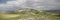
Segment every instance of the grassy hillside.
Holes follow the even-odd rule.
[[[60,15],[52,15],[51,13],[47,13],[43,11],[40,11],[32,9],[28,11],[26,10],[19,12],[19,10],[15,12],[4,13],[0,13],[0,20],[60,20]]]

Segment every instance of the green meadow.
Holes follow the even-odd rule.
[[[28,11],[26,10],[19,12],[20,11],[12,12],[7,13],[9,12],[4,13],[0,12],[0,20],[60,20],[60,15],[52,15],[55,13],[51,14],[53,13],[47,13],[43,11],[40,11],[32,9]]]

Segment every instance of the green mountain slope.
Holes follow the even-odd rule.
[[[18,10],[15,12],[4,13],[0,13],[0,20],[60,20],[60,15],[52,15],[51,13],[47,13],[43,11],[40,11],[32,9],[28,10],[30,9],[25,9],[21,10]]]

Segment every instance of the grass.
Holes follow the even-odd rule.
[[[41,12],[36,10],[31,9],[33,10],[27,11],[17,12],[5,13],[0,13],[0,20],[60,20],[60,17],[55,15],[53,15],[49,13],[49,14],[45,12]]]

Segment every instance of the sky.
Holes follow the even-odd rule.
[[[0,0],[0,3],[6,3],[7,0]]]
[[[60,0],[0,0],[0,10],[3,11],[9,10],[7,11],[15,10],[21,8],[30,8],[40,10],[60,10],[59,7],[60,9],[60,1],[59,3]]]
[[[0,11],[13,11],[19,8],[20,6],[24,1],[20,0],[0,0]]]

